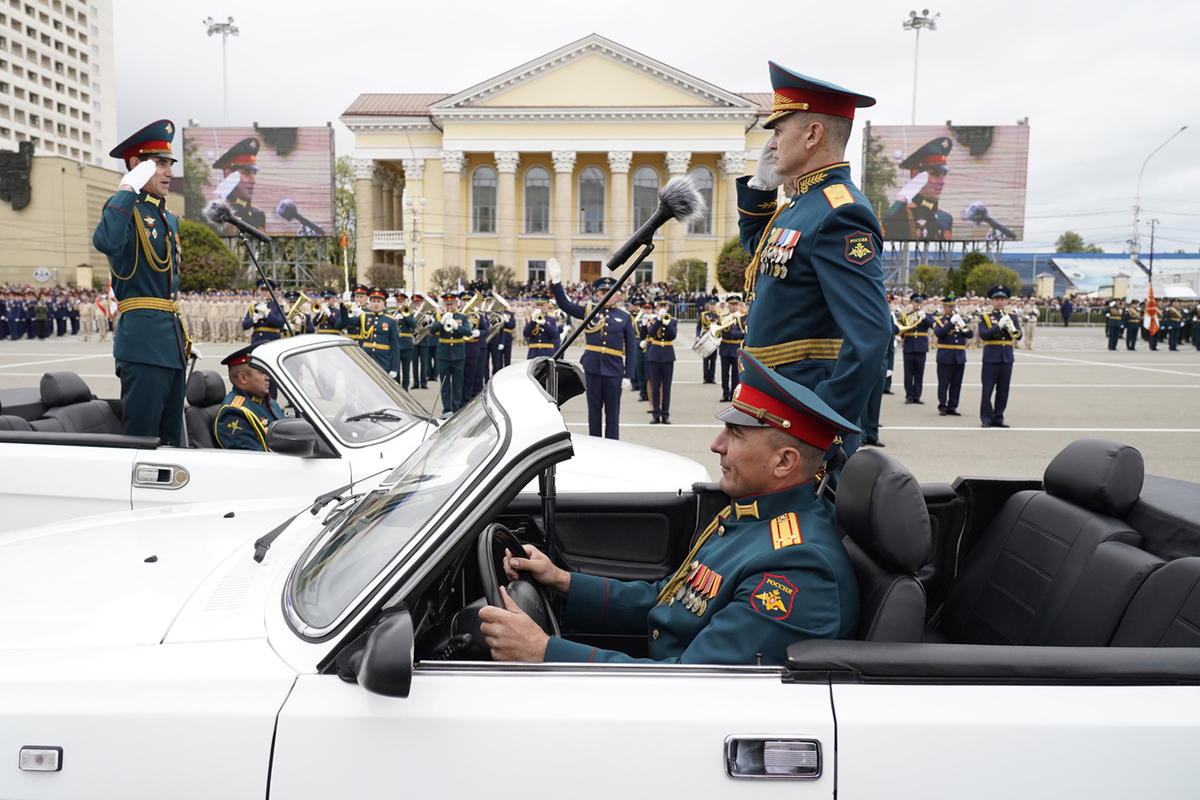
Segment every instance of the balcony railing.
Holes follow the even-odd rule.
[[[373,250],[380,250],[385,251],[406,249],[406,236],[404,230],[397,230],[393,231],[373,231]]]

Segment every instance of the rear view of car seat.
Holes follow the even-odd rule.
[[[40,384],[41,399],[47,410],[42,418],[31,423],[34,430],[74,433],[121,434],[121,423],[108,402],[95,399],[85,382],[77,374],[64,371],[43,374]]]
[[[217,372],[209,370],[197,370],[190,376],[185,390],[188,406],[185,410],[185,420],[189,442],[193,447],[206,448],[215,448],[216,444],[213,438],[213,425],[226,391],[224,381]]]
[[[926,632],[926,640],[978,644],[1103,646],[1109,644],[1129,602],[1145,579],[1164,562],[1140,549],[1143,537],[1122,520],[1138,498],[1144,478],[1143,459],[1136,449],[1108,440],[1082,439],[1067,446],[1045,469],[1043,491],[1018,492],[1006,502],[965,560],[942,609],[940,629]]]
[[[1140,588],[1130,604],[1111,642],[1112,646],[1133,647],[1200,647],[1200,557],[1185,557],[1170,562],[1150,576]]]

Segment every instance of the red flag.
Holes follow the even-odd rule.
[[[1159,332],[1158,313],[1157,305],[1154,296],[1152,282],[1149,288],[1149,296],[1145,306],[1143,324],[1152,337]]]

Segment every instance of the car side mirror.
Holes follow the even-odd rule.
[[[299,418],[278,419],[268,428],[268,449],[273,452],[304,457],[312,456],[317,448],[317,434],[311,423],[307,420]]]
[[[406,698],[409,694],[414,668],[414,634],[411,616],[407,610],[403,610],[388,617],[376,625],[369,635],[357,674],[358,683],[372,693],[390,697]]]

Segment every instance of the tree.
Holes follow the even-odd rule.
[[[708,275],[708,269],[706,263],[698,259],[681,259],[671,264],[668,269],[667,278],[668,285],[673,292],[680,293],[702,292],[706,287]]]
[[[193,139],[184,139],[183,150],[183,168],[184,174],[183,187],[185,215],[195,221],[201,221],[202,213],[211,192],[210,180],[212,173],[210,164],[198,155],[198,143]]]
[[[343,289],[342,284],[344,280],[344,273],[342,267],[336,264],[328,263],[322,263],[311,272],[313,279],[317,288],[337,291]]]
[[[466,274],[462,268],[455,266],[447,266],[438,269],[433,272],[430,277],[431,288],[440,294],[456,287],[460,280],[464,285],[468,282]]]
[[[980,264],[991,263],[986,254],[978,250],[974,250],[963,255],[958,270],[952,268],[948,272],[946,289],[960,296],[966,294],[968,279],[973,269]]]
[[[403,267],[396,265],[382,263],[373,265],[366,272],[371,286],[375,286],[392,289],[399,288],[405,286],[405,281]]]
[[[1057,253],[1104,253],[1103,249],[1096,245],[1092,244],[1086,244],[1081,235],[1073,231],[1066,231],[1057,239],[1055,247]]]
[[[517,281],[514,269],[504,265],[494,265],[486,270],[486,278],[496,293],[506,297],[512,297],[515,293]]]
[[[349,243],[347,254],[351,274],[357,274],[355,245],[356,237],[356,182],[349,156],[342,156],[336,160],[334,172],[334,230],[332,245],[330,249],[330,257],[334,264],[342,264],[343,250],[340,245],[340,237],[343,232],[347,235]]]
[[[990,262],[973,267],[966,281],[966,288],[978,296],[984,296],[989,288],[998,284],[1003,284],[1009,287],[1014,295],[1018,293],[1022,285],[1020,277],[1015,271]]]
[[[870,134],[868,127],[864,137],[864,172],[862,182],[862,189],[877,216],[881,218],[889,205],[889,189],[894,188],[896,175],[895,168],[884,152],[884,145],[878,138]]]
[[[238,259],[225,245],[220,237],[207,226],[196,222],[181,220],[179,224],[180,246],[180,290],[185,291],[205,291],[209,289],[225,289],[240,270]]]
[[[947,278],[946,272],[932,265],[922,264],[915,268],[912,275],[911,285],[914,290],[930,296],[941,295],[946,284]]]
[[[717,281],[720,287],[727,292],[741,293],[744,287],[745,271],[752,257],[742,248],[739,238],[733,238],[726,242],[721,250],[717,260]]]

